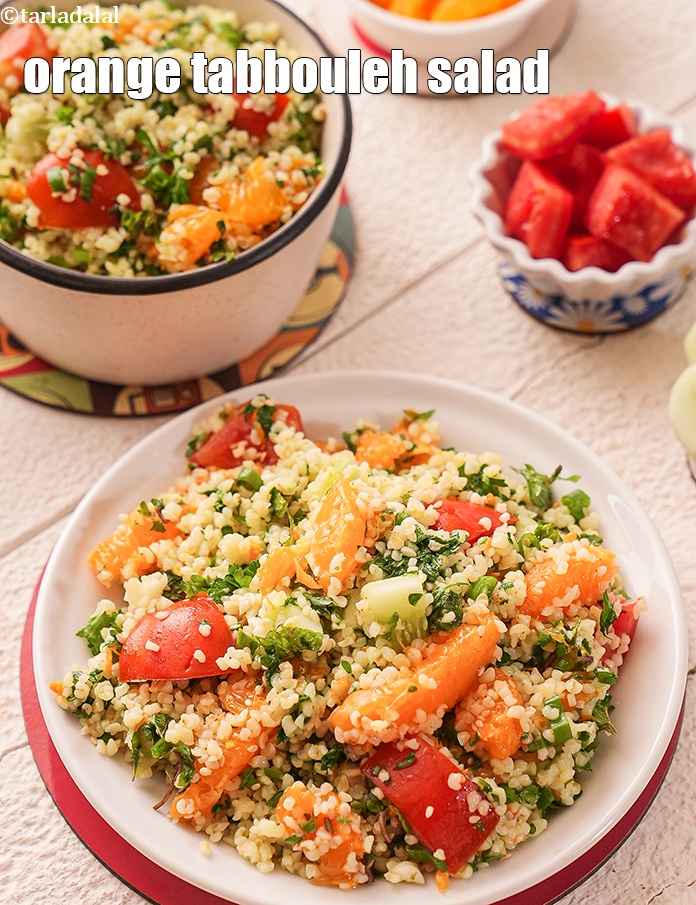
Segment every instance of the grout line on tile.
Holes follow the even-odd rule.
[[[579,355],[584,354],[588,351],[600,348],[605,342],[607,337],[604,334],[599,336],[582,338],[582,344],[578,347],[564,352],[537,372],[524,378],[506,394],[509,399],[515,401],[524,393],[527,388],[535,383],[549,373],[556,369],[559,365],[568,361]]]
[[[381,314],[398,301],[405,295],[435,274],[439,270],[450,265],[461,257],[468,254],[485,240],[483,236],[479,236],[465,246],[448,257],[436,263],[425,272],[403,287],[399,291],[343,329],[322,345],[314,344],[308,350],[296,359],[288,369],[288,372],[308,361],[319,353],[329,348],[338,341],[343,339],[358,328],[367,323],[376,316]]]
[[[55,525],[67,516],[74,510],[76,503],[71,503],[59,510],[52,516],[19,534],[5,547],[0,547],[0,561],[13,553],[21,547]]]

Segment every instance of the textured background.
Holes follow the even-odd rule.
[[[494,271],[495,258],[469,211],[468,167],[476,157],[482,136],[521,104],[518,98],[499,96],[450,100],[369,95],[354,97],[355,139],[346,182],[357,228],[356,270],[347,298],[319,340],[292,370],[301,374],[341,368],[408,369],[477,384],[550,417],[603,457],[637,495],[665,540],[682,583],[693,643],[696,636],[696,493],[683,452],[671,433],[666,414],[667,391],[685,364],[681,340],[696,316],[695,285],[676,308],[651,324],[622,336],[593,339],[557,332],[540,325],[513,306],[499,287]],[[92,418],[49,410],[4,391],[0,391],[0,804],[0,900],[29,905],[78,902],[135,905],[143,900],[110,874],[69,831],[42,784],[28,746],[20,709],[18,669],[20,638],[32,590],[66,516],[105,468],[160,421]],[[551,91],[560,94],[589,87],[643,100],[676,117],[696,142],[696,87],[693,64],[696,5],[692,0],[580,0],[573,32],[551,63]],[[562,905],[626,903],[680,905],[696,904],[696,804],[688,792],[696,772],[696,703],[690,675],[684,729],[672,768],[648,816],[615,856],[588,882],[562,900]],[[291,5],[312,17],[311,3],[294,0]]]

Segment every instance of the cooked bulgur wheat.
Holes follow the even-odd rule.
[[[4,60],[0,37],[0,237],[33,258],[88,273],[130,277],[180,271],[231,258],[254,246],[289,220],[310,196],[324,172],[318,152],[325,109],[318,94],[263,95],[199,94],[192,92],[191,52],[203,51],[208,59],[234,56],[240,48],[261,59],[266,48],[292,60],[298,55],[281,35],[277,23],[240,23],[235,11],[194,4],[180,9],[162,0],[146,0],[140,5],[120,4],[118,22],[75,23],[65,28],[32,22],[11,27],[3,38],[20,29],[29,30],[16,59]],[[173,58],[181,65],[182,87],[174,94],[153,93],[149,99],[131,99],[125,94],[74,94],[67,77],[65,93],[33,95],[22,89],[22,64],[27,55],[48,57]]]
[[[526,464],[518,473],[503,471],[498,456],[441,448],[434,414],[408,411],[390,432],[363,421],[341,441],[316,442],[304,436],[296,410],[259,395],[245,406],[228,406],[199,427],[189,449],[189,470],[162,497],[139,503],[113,536],[97,546],[89,559],[104,585],[123,584],[123,604],[102,600],[84,632],[94,655],[52,686],[59,704],[79,717],[83,732],[102,754],[124,758],[141,778],[165,772],[171,783],[170,819],[191,825],[207,842],[226,842],[264,873],[280,867],[318,883],[353,888],[381,875],[389,882],[423,883],[434,870],[443,889],[449,875],[466,878],[547,828],[553,810],[571,806],[581,791],[580,774],[589,768],[602,730],[612,734],[610,695],[644,600],[626,600],[612,554],[604,548],[588,496],[576,486],[552,501],[558,474],[542,475]],[[191,676],[206,676],[206,646],[219,629],[208,619],[194,618],[193,636],[162,634],[176,602],[193,597],[225,615],[227,639],[209,677],[186,679],[166,671],[176,648],[190,651]],[[426,829],[437,822],[449,797],[460,801],[440,843]],[[437,777],[421,775],[424,752],[438,764],[446,785],[429,801]],[[451,846],[472,828],[480,835],[459,864]],[[397,810],[391,800],[403,786],[410,804]],[[396,769],[379,764],[398,748]],[[126,665],[139,681],[118,680]],[[145,674],[157,660],[165,671]]]

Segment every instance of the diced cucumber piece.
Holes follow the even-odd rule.
[[[426,613],[429,596],[425,594],[423,586],[423,576],[419,573],[410,573],[405,575],[369,582],[362,587],[361,594],[362,606],[358,605],[359,617],[362,625],[368,627],[376,622],[383,628],[388,640],[396,646],[404,646],[410,643],[417,637],[424,637],[427,633],[427,624]]]
[[[276,622],[276,628],[283,626],[291,628],[305,629],[323,634],[323,629],[320,617],[309,605],[302,607],[295,604],[290,604],[282,607],[277,611]]]
[[[696,456],[696,363],[689,365],[675,381],[670,394],[668,410],[670,422],[679,440],[691,456]]]

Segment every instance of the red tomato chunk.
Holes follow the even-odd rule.
[[[674,144],[668,129],[659,129],[631,139],[609,150],[606,155],[610,161],[631,171],[649,183],[677,206],[686,207],[696,204],[696,171],[690,160],[684,152]]]
[[[620,104],[608,111],[596,93],[589,91],[563,98],[550,97],[539,101],[502,127],[502,148],[522,162],[505,201],[504,223],[507,234],[524,242],[533,258],[558,258],[571,273],[593,265],[611,273],[632,260],[650,262],[656,252],[667,243],[678,240],[678,230],[696,206],[696,170],[689,156],[674,143],[669,129],[658,129],[639,136],[636,116],[627,104]],[[506,188],[497,187],[502,199]],[[507,156],[510,166],[517,161]]]
[[[628,105],[624,103],[612,109],[604,112],[590,127],[582,140],[586,143],[605,150],[629,139],[638,134],[638,123],[635,115]]]
[[[49,47],[43,31],[37,23],[26,23],[9,28],[0,35],[0,86],[6,89],[11,96],[18,93],[23,84],[23,74],[24,62],[33,57],[38,57],[51,61],[55,55]]]
[[[124,683],[158,679],[179,680],[221,675],[232,670],[221,670],[216,662],[233,644],[233,639],[221,609],[209,596],[202,592],[193,598],[176,602],[156,613],[146,614],[137,622],[124,642],[119,658],[119,677]]]
[[[491,535],[502,524],[501,513],[491,507],[469,501],[449,498],[443,500],[438,510],[438,518],[433,527],[437,530],[443,530],[451,533],[456,530],[466,531],[468,543],[473,544],[482,537]],[[513,524],[518,520],[512,516],[508,523]],[[490,528],[486,523],[487,519]]]
[[[686,218],[686,214],[642,179],[629,171],[609,163],[588,201],[585,223],[590,233],[604,239],[621,248],[637,261],[650,261],[658,249],[664,245]]]
[[[134,183],[123,165],[112,159],[107,160],[100,150],[84,150],[82,154],[80,166],[72,165],[69,160],[50,153],[40,160],[27,179],[26,184],[27,195],[40,210],[39,228],[70,228],[118,226],[119,218],[114,212],[117,197],[122,194],[128,196],[130,203],[126,206],[132,210],[140,210],[139,194]]]
[[[565,267],[570,271],[578,271],[585,267],[594,266],[609,272],[615,272],[622,266],[630,260],[630,255],[604,239],[597,238],[589,234],[580,234],[569,237],[564,247],[561,260]]]
[[[269,465],[277,463],[278,457],[273,444],[267,436],[263,427],[258,421],[258,410],[246,403],[231,410],[219,429],[208,435],[189,456],[189,460],[196,466],[208,468],[235,468],[250,459]],[[278,403],[272,416],[274,421],[279,420],[298,431],[303,431],[301,416],[295,407]]]
[[[522,166],[508,198],[505,213],[505,224],[510,235],[524,241],[533,258],[559,257],[569,228],[573,206],[573,195],[549,171],[530,161],[525,161]]]
[[[267,137],[269,124],[278,121],[291,99],[285,94],[276,94],[273,103],[268,112],[262,112],[254,109],[250,105],[256,100],[254,95],[234,93],[234,96],[239,105],[232,121],[232,126],[236,129],[244,130],[252,137],[263,140]]]
[[[563,98],[551,96],[538,101],[522,112],[519,116],[505,124],[502,129],[504,147],[519,158],[538,161],[562,154],[570,150],[583,136],[604,111],[606,105],[594,91],[586,91]]]
[[[385,797],[401,814],[413,833],[431,853],[442,850],[448,871],[453,874],[460,870],[481,847],[497,824],[499,818],[493,806],[467,774],[431,744],[419,736],[409,741],[417,747],[400,747],[394,742],[380,746],[375,753],[362,764],[361,771],[374,785],[381,789]]]
[[[548,160],[544,164],[573,195],[573,206],[571,218],[571,224],[581,224],[589,198],[604,169],[605,158],[602,152],[589,145],[579,143],[567,154]]]

